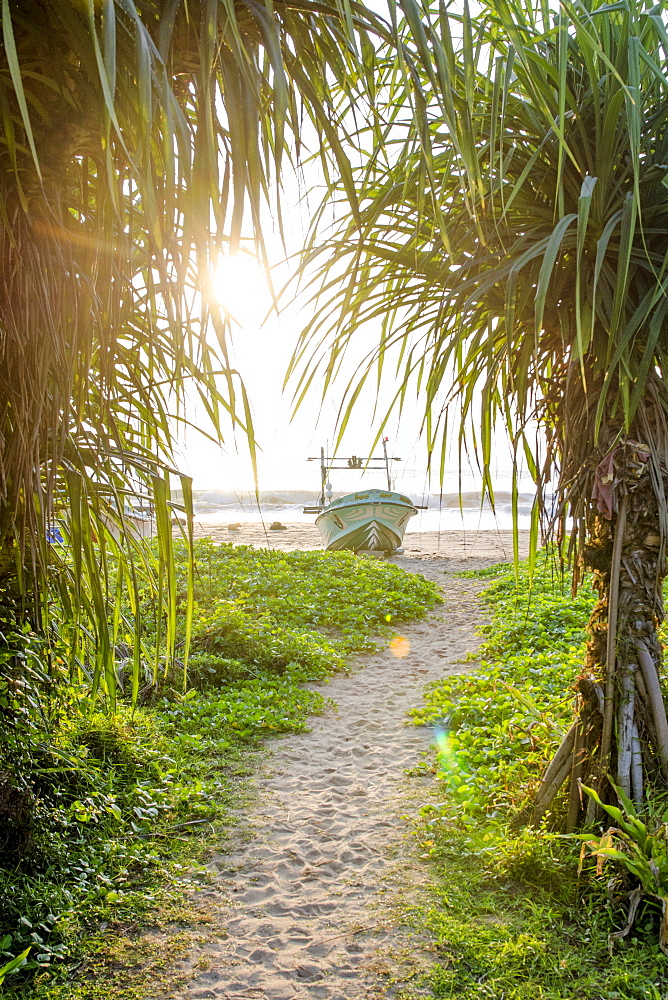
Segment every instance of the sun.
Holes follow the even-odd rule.
[[[255,255],[241,251],[235,254],[221,254],[211,276],[213,293],[217,301],[241,327],[259,327],[273,301],[265,268],[261,262]]]

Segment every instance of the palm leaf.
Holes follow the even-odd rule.
[[[375,83],[369,46],[389,42],[390,30],[372,11],[351,0],[285,0],[249,5],[226,0],[163,0],[149,5],[130,0],[25,0],[3,0],[0,58],[0,433],[0,571],[22,600],[33,599],[33,617],[44,628],[53,586],[71,643],[72,670],[89,674],[92,687],[113,702],[115,695],[114,642],[120,626],[118,601],[128,601],[135,631],[132,676],[133,698],[137,698],[143,653],[138,594],[144,579],[165,610],[165,631],[152,655],[168,667],[176,652],[176,590],[171,549],[170,477],[175,433],[187,398],[199,397],[219,438],[230,428],[239,429],[256,452],[250,402],[228,356],[229,323],[208,292],[208,275],[222,246],[236,247],[247,233],[262,247],[261,221],[286,161],[297,165],[303,155],[303,122],[308,119],[321,142],[320,157],[333,183],[341,182],[357,212],[345,123],[353,106],[368,106]],[[125,508],[152,496],[158,527],[157,550],[152,553],[134,534]],[[63,521],[67,542],[61,549],[45,544],[45,528],[55,520]],[[186,535],[192,539],[192,495],[184,487],[190,527]],[[192,605],[186,612],[186,655]],[[213,346],[208,327],[214,327],[219,344]]]
[[[290,368],[300,403],[320,366],[329,373],[333,361],[356,349],[358,331],[391,314],[343,403],[341,422],[346,423],[371,371],[393,352],[404,359],[396,378],[413,386],[419,369],[427,424],[443,428],[435,445],[443,458],[452,435],[469,438],[472,423],[485,492],[491,493],[491,455],[496,427],[506,426],[517,455],[532,449],[525,430],[536,420],[544,431],[545,452],[532,463],[540,498],[548,483],[557,480],[563,511],[570,503],[574,545],[584,537],[582,520],[592,493],[595,465],[618,438],[646,424],[658,400],[665,400],[665,270],[668,259],[668,190],[663,183],[668,145],[667,97],[668,41],[664,13],[649,5],[564,3],[557,17],[532,0],[480,4],[475,14],[434,4],[398,4],[406,20],[395,19],[395,42],[420,101],[408,91],[385,112],[398,138],[385,157],[377,155],[356,170],[361,218],[341,212],[334,232],[319,242],[315,229],[302,267],[322,290]],[[379,93],[396,77],[399,56],[387,48],[379,59]],[[668,456],[668,441],[654,437],[653,476],[658,481]],[[532,553],[538,540],[537,510],[532,517]],[[453,419],[441,422],[434,419],[444,406]],[[399,410],[407,397],[405,390],[392,398]],[[447,215],[447,241],[441,221]]]

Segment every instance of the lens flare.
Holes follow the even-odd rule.
[[[467,769],[465,765],[460,759],[457,751],[453,749],[448,731],[442,726],[436,725],[433,731],[433,741],[436,746],[440,778],[453,788],[457,787],[466,779]]]
[[[390,643],[389,648],[392,655],[398,658],[405,658],[409,653],[411,648],[409,640],[407,638],[400,636],[396,636]]]
[[[433,741],[436,746],[439,760],[441,767],[449,765],[456,759],[450,745],[449,735],[446,729],[437,725],[433,731]]]

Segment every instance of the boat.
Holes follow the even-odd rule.
[[[134,539],[155,537],[157,530],[157,524],[153,510],[149,507],[135,507],[126,503],[123,511],[122,518],[127,535]],[[110,533],[114,538],[119,539],[121,534],[119,520],[112,520],[104,517],[104,522]]]
[[[138,538],[153,538],[157,530],[156,519],[151,509],[131,507],[126,507],[124,514],[124,519],[130,530],[131,534]]]
[[[320,457],[322,485],[319,505],[304,508],[304,513],[317,513],[316,523],[327,551],[351,550],[357,552],[390,553],[400,548],[407,523],[419,509],[410,498],[393,490],[389,462],[401,460],[387,455],[387,439],[383,439],[383,456],[360,457],[354,455],[348,458],[328,457],[322,448]],[[334,498],[329,478],[332,469],[355,470],[379,469],[384,466],[387,479],[387,490],[372,488]],[[315,457],[308,461],[318,461]]]
[[[407,522],[418,512],[409,498],[396,492],[371,489],[362,492],[349,494],[332,500],[316,519],[326,550],[331,551],[341,550],[391,552],[400,547]]]

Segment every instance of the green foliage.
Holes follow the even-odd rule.
[[[537,544],[540,495],[558,486],[558,498],[572,515],[574,546],[584,540],[597,463],[625,434],[647,444],[653,481],[658,482],[666,449],[665,416],[668,404],[663,377],[668,347],[664,274],[668,259],[666,152],[668,148],[668,39],[665,3],[564,0],[557,5],[540,0],[482,0],[474,5],[396,0],[396,45],[378,59],[378,90],[387,103],[382,144],[374,122],[361,121],[357,135],[361,147],[378,151],[355,167],[360,208],[339,213],[333,226],[327,198],[302,263],[305,274],[316,272],[319,288],[309,303],[309,319],[291,363],[299,402],[315,387],[326,395],[346,353],[356,358],[341,407],[341,435],[367,386],[396,410],[421,405],[428,452],[445,460],[450,445],[465,440],[482,468],[482,489],[492,496],[498,425],[508,428],[515,471],[524,460],[539,489],[530,539]],[[376,345],[369,351],[367,330],[377,329]],[[517,514],[517,481],[514,477],[514,509]]]
[[[201,542],[196,545],[196,611],[192,639],[192,686],[184,694],[170,673],[151,689],[151,706],[130,708],[131,692],[112,715],[91,700],[87,679],[68,685],[65,665],[58,685],[44,669],[45,656],[60,660],[55,642],[48,648],[40,636],[20,630],[10,615],[5,630],[7,655],[2,674],[5,696],[0,741],[0,962],[11,961],[30,947],[28,959],[4,986],[25,996],[27,973],[60,977],[64,959],[80,954],[85,931],[101,922],[116,924],[138,919],[170,897],[179,898],[198,876],[192,870],[201,837],[213,830],[219,845],[248,755],[266,735],[304,730],[309,715],[321,709],[323,697],[301,685],[345,666],[345,654],[352,649],[374,648],[374,635],[391,621],[423,615],[438,599],[437,587],[391,566],[341,553],[274,553]],[[187,548],[177,547],[175,574],[179,603],[186,603]],[[181,652],[185,643],[186,613],[176,616],[176,649]],[[158,632],[147,614],[146,635],[153,640]],[[133,655],[128,645],[117,669]],[[28,661],[35,683],[26,684]]]
[[[336,639],[337,649],[345,651],[361,651],[374,648],[368,634],[391,623],[421,616],[438,598],[435,586],[418,575],[408,576],[393,564],[358,558],[351,552],[298,551],[286,553],[202,541],[195,544],[196,575],[195,580],[196,621],[193,649],[205,640],[207,615],[216,615],[211,602],[234,602],[235,607],[260,621],[275,622],[279,617],[282,630],[320,630]],[[182,546],[178,551],[177,571],[182,595],[185,588],[185,553]],[[231,603],[222,603],[222,614],[234,614]]]
[[[305,728],[307,716],[321,707],[322,697],[300,687],[288,672],[284,677],[263,676],[219,689],[192,690],[185,699],[163,700],[151,709],[119,708],[117,715],[77,713],[74,701],[51,734],[25,726],[15,734],[23,749],[19,757],[12,752],[17,743],[0,743],[1,805],[12,811],[5,819],[0,887],[0,926],[4,952],[12,956],[29,944],[34,950],[26,969],[49,969],[73,953],[86,926],[104,920],[123,920],[149,910],[167,886],[176,892],[197,856],[197,832],[224,829],[227,809],[236,795],[232,774],[240,768],[240,751],[267,735]],[[194,837],[191,848],[185,839]]]
[[[617,947],[611,956],[608,939],[612,917],[603,891],[578,881],[576,856],[564,841],[547,840],[539,831],[508,836],[482,828],[465,835],[447,827],[436,834],[428,827],[428,836],[437,842],[430,855],[435,878],[436,903],[422,917],[436,940],[437,963],[428,980],[434,997],[455,1000],[663,1000],[668,990],[668,965],[657,944],[658,910],[646,909],[639,918],[633,947]]]
[[[595,597],[587,585],[573,598],[568,583],[559,576],[549,558],[544,559],[531,578],[526,567],[521,570],[517,585],[514,571],[499,567],[495,572],[496,580],[484,594],[491,611],[491,623],[482,629],[487,638],[480,651],[482,665],[475,673],[451,676],[432,685],[426,692],[424,705],[414,713],[416,721],[436,726],[439,749],[439,772],[454,798],[451,806],[466,823],[483,814],[494,815],[502,807],[520,809],[572,719],[572,697],[568,690],[581,668],[585,625]]]
[[[0,968],[0,987],[7,976],[17,972],[24,967],[27,961],[27,957],[31,948],[27,948],[17,956],[4,964]],[[4,939],[0,942],[0,946],[3,944],[7,945],[9,942]]]
[[[630,889],[625,895],[629,902],[626,927],[611,935],[611,939],[627,937],[634,925],[637,912],[642,898],[657,901],[663,909],[659,939],[662,951],[668,955],[668,811],[661,809],[659,815],[651,802],[642,821],[635,806],[621,787],[613,784],[620,806],[602,802],[596,791],[583,785],[583,789],[616,824],[599,836],[588,833],[573,835],[582,841],[581,867],[587,857],[597,858],[596,875],[610,877],[609,862],[613,875],[606,881],[609,894],[613,888]]]
[[[281,673],[292,663],[298,664],[310,672],[311,676],[322,676],[330,670],[343,668],[344,662],[341,656],[324,637],[314,637],[312,633],[286,625],[268,613],[260,614],[249,613],[245,604],[219,599],[207,613],[196,607],[196,616],[193,624],[192,649],[195,654],[221,656],[245,660],[250,670],[256,669]]]
[[[374,39],[390,37],[388,25],[371,10],[356,3],[354,18],[334,0],[239,7],[228,0],[153,3],[3,0],[0,33],[0,255],[4,261],[0,296],[0,582],[9,576],[44,632],[54,616],[66,624],[69,661],[75,674],[86,663],[93,689],[104,688],[113,708],[116,686],[109,653],[114,644],[114,606],[123,592],[131,602],[147,577],[166,613],[167,654],[175,638],[169,491],[175,435],[185,422],[184,405],[197,398],[218,441],[230,426],[243,435],[254,463],[256,450],[249,399],[229,356],[229,318],[213,292],[220,255],[246,250],[264,257],[262,224],[269,203],[280,231],[281,177],[300,163],[306,126],[328,177],[345,176],[349,199],[356,201],[342,121],[354,106],[374,116]],[[133,503],[152,508],[159,540],[156,560],[137,543]],[[181,480],[185,513],[190,514],[191,482]],[[63,542],[46,542],[54,526],[62,530]],[[112,573],[112,556],[121,559],[118,573]]]
[[[200,686],[214,679],[253,677],[260,671],[279,673],[299,667],[311,678],[342,668],[345,654],[376,649],[373,633],[383,634],[394,623],[423,615],[439,598],[437,588],[419,575],[408,576],[395,565],[360,559],[350,552],[278,552],[211,542],[205,539],[194,544],[194,598],[189,667],[194,685]],[[189,558],[185,545],[175,545],[175,584],[180,610],[177,650],[183,653]],[[142,592],[143,642],[149,647],[159,640],[151,591]],[[181,677],[173,678],[175,688],[181,685]]]
[[[428,688],[416,721],[441,725],[436,767],[440,780],[439,803],[423,808],[416,832],[434,874],[435,905],[421,916],[437,941],[438,963],[428,982],[436,997],[472,1000],[660,1000],[668,994],[668,964],[658,945],[662,911],[655,901],[640,907],[630,946],[619,945],[610,953],[610,931],[627,919],[605,894],[606,878],[579,876],[575,842],[536,829],[517,830],[512,823],[573,717],[569,683],[577,673],[583,651],[584,626],[594,595],[585,587],[575,599],[546,558],[531,581],[526,565],[519,568],[517,588],[514,572],[503,566],[478,574],[493,581],[484,596],[492,619],[486,627],[479,672],[448,678]],[[641,854],[661,865],[665,852],[665,838],[640,831],[640,820],[632,817],[627,807],[607,807],[620,834],[616,845],[592,834],[585,835],[594,853],[618,849],[625,855],[613,861],[629,868]]]

